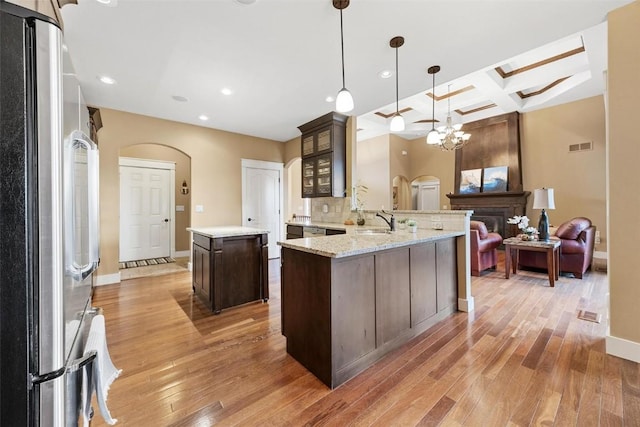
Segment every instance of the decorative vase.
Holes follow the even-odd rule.
[[[361,226],[365,224],[365,220],[364,216],[360,210],[358,210],[357,213],[357,218],[356,222],[358,226]]]
[[[416,233],[417,231],[417,225],[410,225],[412,226],[408,226],[408,231],[412,233]]]

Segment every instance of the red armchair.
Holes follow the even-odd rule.
[[[470,245],[471,267],[471,274],[478,277],[482,271],[497,266],[497,249],[502,243],[502,237],[500,234],[488,231],[485,224],[480,221],[471,221],[470,222]]]
[[[588,218],[581,217],[577,217],[560,225],[557,230],[555,236],[561,240],[560,255],[560,271],[573,274],[577,278],[582,279],[583,275],[591,266],[593,255],[596,228]],[[519,266],[524,267],[531,267],[547,270],[546,253],[525,251],[521,250],[519,257]]]

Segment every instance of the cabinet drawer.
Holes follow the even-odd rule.
[[[211,239],[208,237],[198,234],[193,233],[193,243],[207,250],[211,250]]]

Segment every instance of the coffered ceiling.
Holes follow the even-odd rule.
[[[94,0],[78,0],[78,4],[64,6],[65,40],[87,100],[92,105],[282,141],[300,136],[297,127],[334,109],[334,103],[325,101],[341,89],[340,52],[340,17],[331,0],[258,0],[246,6],[247,0],[111,0],[110,5]],[[395,70],[395,51],[388,46],[392,36],[403,35],[406,43],[399,49],[399,106],[409,126],[400,136],[411,139],[426,134],[431,127],[433,85],[427,67],[438,64],[443,68],[436,76],[435,117],[439,123],[445,120],[449,100],[454,122],[468,122],[514,110],[524,112],[603,93],[602,71],[606,68],[606,13],[632,0],[352,0],[350,6],[343,11],[346,85],[356,101],[352,115],[358,116],[359,140],[386,133],[391,116],[395,111],[395,75],[385,80],[378,75],[385,70]],[[98,77],[106,75],[116,80],[116,84],[104,85]]]

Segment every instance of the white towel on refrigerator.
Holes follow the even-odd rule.
[[[122,371],[115,368],[108,353],[106,338],[104,315],[96,315],[91,324],[87,341],[85,347],[84,355],[92,351],[96,351],[96,358],[91,366],[93,367],[92,371],[90,375],[83,375],[82,407],[82,413],[85,427],[89,425],[91,406],[91,398],[95,391],[99,408],[102,416],[106,423],[112,425],[116,423],[117,419],[112,418],[106,404],[108,392],[111,384],[118,377]]]

